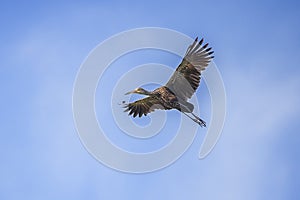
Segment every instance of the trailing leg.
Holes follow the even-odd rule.
[[[184,114],[198,124],[202,127],[206,127],[206,123],[201,119],[197,117],[195,118],[193,118],[186,113],[185,112],[181,112]]]
[[[193,113],[191,113],[202,125],[200,126],[206,127],[206,122],[197,116]]]

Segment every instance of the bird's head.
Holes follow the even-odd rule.
[[[144,89],[139,87],[140,88],[136,88],[135,90],[125,93],[125,95],[136,93],[137,94],[142,94],[147,95],[150,93]]]

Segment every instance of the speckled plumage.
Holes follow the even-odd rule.
[[[151,92],[145,90],[141,88],[138,88],[130,93],[135,93],[147,95],[148,97],[144,98],[128,104],[124,107],[126,108],[125,112],[129,112],[129,115],[133,115],[133,117],[145,115],[145,116],[156,109],[161,109],[165,110],[176,109],[185,114],[200,125],[205,126],[205,122],[201,119],[193,114],[194,105],[188,102],[188,101],[196,91],[200,84],[201,72],[206,69],[211,59],[213,58],[211,48],[207,48],[208,44],[202,46],[203,40],[202,38],[199,42],[197,37],[194,42],[188,48],[184,57],[182,61],[165,86],[160,87]],[[191,113],[195,118],[191,118],[187,113]]]

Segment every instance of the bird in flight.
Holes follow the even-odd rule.
[[[127,112],[134,117],[138,116],[140,117],[145,116],[149,113],[157,109],[168,110],[175,109],[181,112],[198,124],[202,127],[206,127],[206,122],[197,116],[193,112],[195,106],[187,101],[190,99],[197,89],[200,83],[201,74],[203,70],[205,70],[209,63],[214,58],[213,53],[212,48],[208,48],[208,42],[203,46],[203,37],[198,43],[198,36],[194,41],[188,48],[182,61],[167,83],[163,86],[156,89],[152,91],[148,91],[140,87],[134,90],[127,93],[125,95],[134,93],[139,94],[146,95],[147,97],[124,105],[125,111],[123,112]]]

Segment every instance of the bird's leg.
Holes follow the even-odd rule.
[[[189,112],[187,113],[191,113],[195,118],[193,118],[183,111],[181,109],[182,114],[183,113],[195,122],[197,123],[202,127],[206,127],[206,122],[194,114],[188,107],[183,104],[180,103],[180,107],[184,108]]]
[[[197,116],[193,113],[190,113],[202,124],[200,125],[206,127],[206,122]]]
[[[199,118],[199,120],[197,116],[197,118],[193,118],[184,112],[181,112],[184,114],[198,124],[202,127],[204,126],[205,128],[206,125],[204,121]]]

